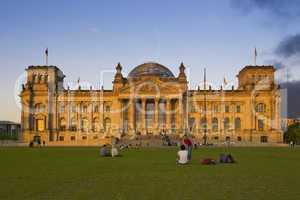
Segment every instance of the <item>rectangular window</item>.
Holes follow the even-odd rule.
[[[258,129],[259,131],[263,131],[264,129],[264,121],[261,119],[259,119],[258,122]]]
[[[261,136],[261,143],[267,143],[268,141],[268,137],[266,136]]]
[[[64,136],[59,136],[59,141],[64,141]]]
[[[39,119],[37,121],[37,131],[44,131],[45,127],[44,121],[45,120]]]
[[[76,112],[76,105],[72,105],[71,108],[71,112]]]
[[[213,112],[215,113],[219,112],[219,106],[217,105],[213,105]]]
[[[229,105],[225,105],[225,112],[228,113],[229,111]]]
[[[64,105],[60,105],[60,110],[59,108],[60,113],[64,113],[65,111],[65,106]]]
[[[238,105],[236,107],[236,112],[239,113],[241,112],[241,107],[242,106]]]
[[[75,136],[71,136],[70,139],[72,141],[74,141],[76,139]]]

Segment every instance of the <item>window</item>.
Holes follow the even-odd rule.
[[[92,139],[98,139],[98,136],[96,135],[92,137],[94,138]]]
[[[104,127],[105,131],[110,131],[111,122],[110,118],[105,118],[104,123]]]
[[[264,120],[262,119],[258,119],[258,129],[259,131],[263,131],[264,129]]]
[[[262,103],[260,103],[256,105],[256,112],[262,113],[266,112],[266,105]]]
[[[99,112],[99,108],[98,105],[95,105],[94,108],[94,112]]]
[[[98,118],[94,118],[93,121],[92,127],[93,125],[92,129],[95,133],[96,132],[100,131],[99,122]]]
[[[218,130],[218,119],[217,118],[213,118],[212,121],[212,130],[213,132],[217,132]]]
[[[215,135],[214,140],[218,140],[219,138],[220,137],[216,136]]]
[[[59,136],[59,141],[64,141],[64,136]]]
[[[87,136],[82,136],[82,140],[86,140],[87,138]]]
[[[38,119],[36,120],[37,126],[37,131],[44,131],[45,129],[45,124],[43,119]]]
[[[76,131],[77,129],[77,122],[76,118],[72,118],[71,121],[71,128],[70,126],[71,131]]]
[[[200,122],[200,126],[202,130],[207,130],[207,121],[205,117],[203,117]]]
[[[241,112],[241,107],[242,106],[238,105],[236,107],[236,112],[239,113]]]
[[[71,136],[70,139],[72,141],[73,141],[77,138],[75,136]]]
[[[225,105],[225,112],[228,113],[229,111],[229,105]]]
[[[81,122],[81,127],[83,132],[87,132],[88,130],[88,128],[89,124],[87,119],[85,118],[83,118]]]
[[[61,131],[65,131],[66,129],[66,120],[63,118],[61,118],[59,122],[59,130]]]
[[[228,135],[225,139],[226,141],[230,141],[231,139]]]
[[[239,135],[237,138],[237,141],[241,142],[242,140],[242,139]]]
[[[110,106],[107,105],[105,108],[106,113],[107,112],[110,112]]]
[[[82,112],[86,113],[88,109],[88,108],[85,104],[82,108]]]
[[[45,112],[45,106],[41,103],[39,103],[35,105],[35,112],[40,113]]]
[[[227,117],[225,118],[224,119],[224,129],[227,130],[230,128],[230,123],[229,125],[230,122],[228,117]]]
[[[268,141],[268,137],[266,136],[261,136],[261,143],[267,143]]]
[[[235,130],[240,130],[241,128],[241,120],[238,116],[238,118],[235,118]]]
[[[59,110],[60,113],[64,113],[65,111],[65,106],[64,105],[60,105]]]
[[[217,105],[213,105],[213,112],[215,113],[219,112],[219,106]]]
[[[71,105],[71,112],[76,112],[76,105]]]
[[[189,131],[192,132],[193,132],[193,131],[195,128],[195,118],[189,118],[188,122],[189,126]]]

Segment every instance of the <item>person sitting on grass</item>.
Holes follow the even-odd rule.
[[[109,156],[109,151],[107,145],[103,145],[100,149],[100,156],[105,157]]]
[[[112,158],[113,157],[119,156],[119,152],[116,146],[114,145],[112,145],[111,154]]]
[[[177,158],[176,163],[180,165],[185,164],[189,163],[188,162],[188,151],[186,149],[185,145],[181,145],[180,148],[180,149],[177,154]]]

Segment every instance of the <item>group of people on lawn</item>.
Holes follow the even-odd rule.
[[[177,154],[177,158],[176,163],[179,164],[184,164],[189,163],[187,162],[191,160],[193,144],[191,139],[185,135],[180,143],[180,149]],[[109,156],[114,157],[119,156],[119,150],[117,146],[118,141],[116,139],[112,141],[112,145],[103,145],[100,149],[100,156],[104,157],[108,157]]]

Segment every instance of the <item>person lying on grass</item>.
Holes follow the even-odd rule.
[[[100,156],[105,157],[110,156],[108,147],[106,146],[108,145],[103,145],[100,149]]]
[[[180,164],[187,164],[188,162],[188,151],[186,149],[185,145],[182,145],[181,144],[180,149],[177,154],[177,157],[176,164],[182,165]]]

